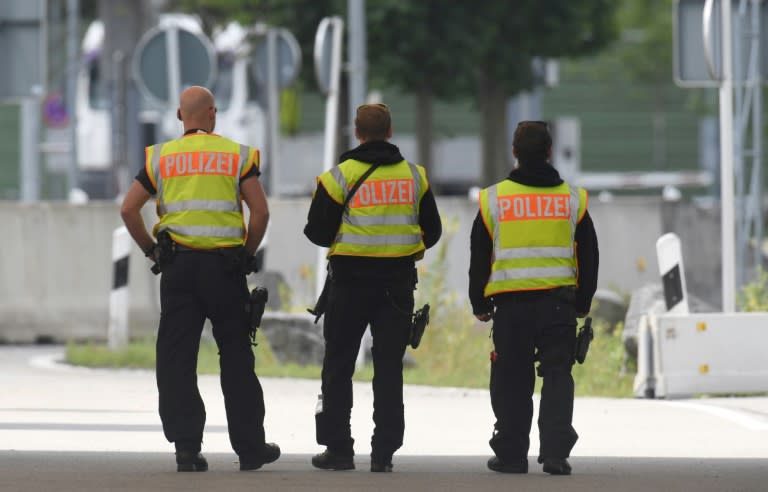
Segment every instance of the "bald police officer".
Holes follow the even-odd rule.
[[[277,459],[281,452],[277,445],[265,442],[263,392],[255,372],[246,307],[249,297],[246,281],[246,265],[263,238],[269,215],[266,198],[259,181],[259,151],[213,133],[216,120],[214,97],[207,88],[194,86],[182,91],[177,116],[183,123],[184,134],[181,138],[147,147],[145,165],[130,188],[122,204],[121,215],[132,237],[150,259],[161,262],[161,311],[156,350],[156,369],[160,415],[166,439],[175,444],[177,471],[207,471],[208,463],[200,452],[206,413],[197,385],[196,368],[200,339],[205,319],[210,319],[220,356],[221,378],[231,445],[239,457],[240,470],[254,470]],[[167,251],[162,252],[146,229],[140,210],[154,194],[160,221],[153,228],[153,236],[169,233],[175,253],[170,259]],[[250,210],[249,227],[245,226],[241,200]]]

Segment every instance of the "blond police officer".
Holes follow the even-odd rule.
[[[263,238],[269,214],[265,195],[259,181],[259,151],[213,133],[216,120],[216,110],[213,95],[204,87],[190,87],[182,92],[177,117],[183,124],[184,132],[181,138],[147,147],[145,167],[140,171],[123,201],[121,215],[132,237],[150,259],[161,262],[161,311],[156,350],[156,369],[160,415],[166,439],[175,444],[177,471],[206,471],[209,464],[200,452],[206,413],[197,385],[196,368],[200,339],[205,319],[210,319],[220,356],[221,380],[231,445],[239,457],[240,470],[254,470],[277,459],[281,453],[277,444],[265,443],[263,391],[254,370],[254,359],[249,336],[249,324],[245,307],[249,298],[244,266]],[[153,194],[156,198],[159,221],[152,229],[155,236],[168,233],[173,244],[161,251],[146,229],[140,210]],[[242,200],[250,210],[248,226],[244,223]]]
[[[354,441],[351,436],[352,378],[362,335],[370,323],[373,340],[372,352],[375,377],[373,381],[375,427],[371,442],[371,472],[392,472],[392,455],[403,444],[404,420],[402,362],[409,335],[416,280],[415,262],[423,257],[425,249],[435,245],[441,234],[441,220],[424,169],[405,160],[396,146],[388,142],[392,135],[390,110],[383,104],[367,104],[356,109],[355,134],[361,145],[342,154],[339,164],[319,177],[308,215],[305,235],[315,244],[328,248],[330,286],[324,322],[325,353],[322,372],[322,408],[316,416],[317,443],[326,446],[326,451],[311,458],[314,467],[332,470],[354,469]],[[347,196],[358,183],[353,196]]]
[[[483,322],[493,318],[490,391],[496,422],[490,445],[496,455],[487,462],[491,470],[507,473],[526,473],[528,469],[527,455],[533,414],[534,364],[539,361],[538,373],[543,379],[538,423],[540,440],[539,462],[547,474],[570,475],[571,469],[567,459],[578,437],[572,425],[574,382],[571,374],[576,333],[576,318],[587,316],[596,289],[598,265],[598,250],[596,234],[588,212],[586,191],[564,182],[549,162],[552,154],[552,141],[545,122],[524,121],[519,124],[514,134],[513,149],[518,165],[505,180],[481,191],[480,206],[471,234],[471,252],[469,276],[469,295],[475,316]]]

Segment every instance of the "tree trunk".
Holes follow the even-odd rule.
[[[418,89],[416,95],[416,115],[417,163],[425,167],[428,176],[431,175],[432,166],[433,122],[433,99],[431,87],[427,84],[423,84]]]
[[[508,157],[507,126],[507,97],[500,85],[483,73],[480,77],[479,88],[479,97],[481,113],[482,150],[482,167],[483,173],[481,186],[485,187],[503,179],[509,173],[510,165]]]

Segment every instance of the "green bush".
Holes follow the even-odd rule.
[[[768,272],[760,268],[758,270],[757,279],[753,282],[744,286],[741,290],[738,296],[738,300],[742,311],[751,312],[763,312],[768,311]]]

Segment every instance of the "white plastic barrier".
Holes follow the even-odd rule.
[[[654,398],[655,394],[655,383],[654,370],[653,347],[651,331],[649,324],[649,314],[645,314],[640,317],[638,324],[637,341],[637,371],[634,379],[633,390],[636,397]]]
[[[635,386],[636,394],[641,390],[646,394],[637,396],[678,397],[704,393],[747,393],[768,391],[768,357],[765,352],[768,347],[768,313],[708,313],[674,314],[667,313],[659,316],[649,314],[647,318],[650,340],[639,339],[638,363],[643,365],[644,374],[639,370]],[[653,370],[646,370],[650,361]]]
[[[128,320],[129,298],[128,282],[129,270],[129,262],[132,240],[126,227],[120,227],[114,230],[112,238],[113,282],[110,294],[109,305],[108,346],[113,349],[124,346],[128,340]]]
[[[683,314],[687,314],[689,310],[686,281],[682,257],[682,251],[681,242],[678,236],[673,233],[666,233],[659,238],[656,243],[657,259],[662,282],[666,306],[669,313]]]

